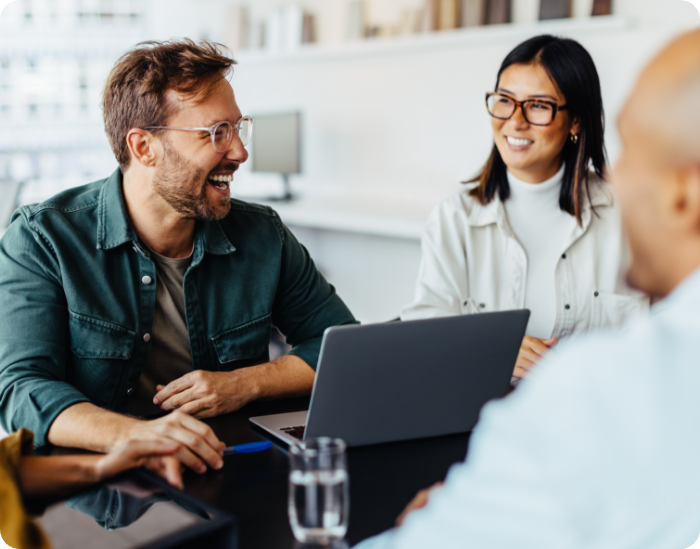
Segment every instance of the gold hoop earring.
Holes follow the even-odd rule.
[[[578,143],[579,139],[579,138],[578,134],[571,134],[570,138],[573,143],[576,144]]]

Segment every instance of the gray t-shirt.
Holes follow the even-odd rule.
[[[148,248],[156,266],[156,302],[150,344],[150,353],[143,372],[127,402],[126,412],[131,415],[146,416],[162,412],[159,406],[154,405],[152,400],[157,392],[156,385],[164,385],[192,371],[193,367],[189,338],[185,317],[183,282],[185,273],[191,262],[192,256],[184,258],[170,258],[157,254]]]

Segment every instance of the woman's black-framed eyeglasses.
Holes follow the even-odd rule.
[[[486,104],[488,112],[492,117],[503,120],[508,120],[513,116],[517,108],[520,107],[524,118],[529,124],[537,126],[547,126],[553,123],[558,112],[569,108],[565,105],[561,106],[554,102],[538,99],[534,99],[522,101],[518,101],[513,98],[498,92],[490,92],[486,94]]]

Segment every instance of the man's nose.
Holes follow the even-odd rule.
[[[230,160],[235,161],[239,163],[244,163],[248,158],[249,154],[246,148],[243,144],[237,132],[235,132],[233,137],[226,152],[225,157]]]

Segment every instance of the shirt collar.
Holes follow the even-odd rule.
[[[102,250],[110,250],[129,242],[138,245],[138,240],[127,214],[123,193],[123,176],[119,167],[106,181],[101,190],[98,200],[98,215],[96,247]],[[218,221],[199,221],[196,226],[195,243],[201,239],[205,252],[216,255],[224,255],[234,252],[235,248],[229,240]]]

